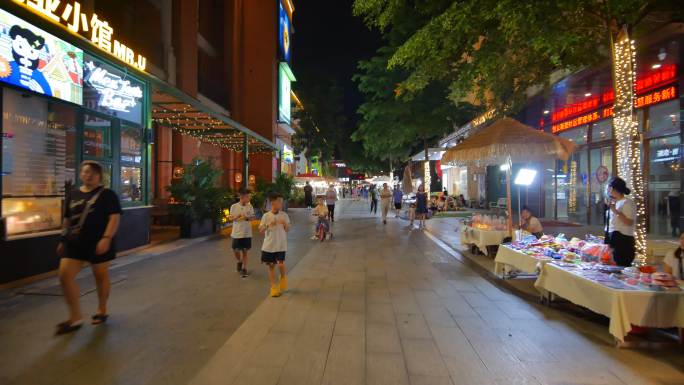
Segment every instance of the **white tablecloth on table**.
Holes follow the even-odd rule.
[[[579,305],[610,318],[609,332],[620,341],[624,341],[624,337],[629,333],[632,325],[661,328],[672,327],[684,328],[684,292],[659,292],[643,290],[619,290],[610,288],[552,264],[548,263],[542,266],[540,274],[535,284],[536,288],[548,291]]]
[[[505,266],[509,265],[521,271],[532,274],[537,272],[537,267],[547,262],[551,261],[551,259],[540,259],[511,248],[506,245],[500,245],[495,260],[495,274],[500,275],[504,274]]]
[[[479,250],[486,254],[487,254],[487,246],[493,246],[501,244],[505,238],[510,236],[508,231],[490,230],[485,230],[467,226],[464,226],[461,231],[461,244],[473,244],[478,247]]]

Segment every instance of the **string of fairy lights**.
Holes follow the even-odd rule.
[[[626,181],[632,188],[632,197],[636,206],[635,231],[635,248],[636,254],[634,264],[638,266],[646,263],[646,214],[643,175],[641,163],[641,152],[638,126],[638,122],[634,116],[636,73],[636,52],[634,40],[630,40],[626,28],[623,28],[614,45],[614,79],[615,83],[614,116],[613,121],[617,146],[617,154],[618,175]]]
[[[158,105],[153,110],[153,122],[165,126],[170,127],[174,130],[184,135],[190,136],[202,142],[237,152],[244,152],[244,146],[245,134],[237,130],[233,129],[225,123],[208,115],[192,109],[189,105],[185,105],[181,108],[170,108]],[[271,153],[274,151],[266,144],[261,142],[249,136],[248,141],[250,154]]]

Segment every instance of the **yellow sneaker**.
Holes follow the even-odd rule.
[[[278,286],[274,285],[272,285],[270,291],[270,296],[273,297],[278,297],[282,294],[281,293],[279,289]]]
[[[281,276],[279,283],[281,293],[287,291],[287,277],[285,276]]]

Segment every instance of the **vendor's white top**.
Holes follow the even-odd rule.
[[[255,216],[255,212],[253,207],[250,202],[244,205],[239,202],[232,205],[230,209],[230,216],[233,217],[233,223],[231,233],[231,238],[252,238],[252,230],[251,221]]]
[[[630,236],[634,236],[634,225],[628,225],[623,222],[614,212],[610,211],[610,218],[608,226],[608,232],[611,233],[614,231],[618,231],[624,235]],[[633,220],[635,217],[636,208],[635,210],[635,203],[629,198],[626,197],[621,200],[615,203],[616,210],[621,212],[628,218]]]
[[[287,251],[287,233],[282,222],[285,222],[289,227],[290,223],[290,220],[288,215],[282,211],[280,211],[276,214],[270,211],[263,215],[259,228],[266,228],[265,236],[262,247],[262,251],[269,252],[283,252]]]
[[[675,253],[676,249],[667,253],[664,258],[663,262],[669,266],[672,270],[672,274],[674,278],[679,280],[683,280],[684,278],[680,273],[680,263],[684,263],[682,260],[675,257]]]

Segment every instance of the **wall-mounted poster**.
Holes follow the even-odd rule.
[[[0,10],[0,81],[4,82],[42,94],[78,104],[82,104],[83,64],[83,51],[68,43],[41,30],[3,10]]]
[[[144,83],[113,67],[104,63],[96,58],[86,54],[84,64],[84,104],[87,108],[105,113],[112,116],[140,124],[142,120]]]

